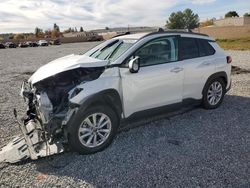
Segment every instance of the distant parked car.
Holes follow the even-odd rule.
[[[40,45],[38,46],[48,46],[50,44],[45,40],[39,40],[38,44]]]
[[[5,45],[5,47],[10,48],[16,48],[17,46],[15,43],[11,42],[6,42]]]
[[[0,44],[0,49],[5,49],[5,45],[1,43]]]
[[[56,39],[49,42],[51,43],[49,44],[54,45],[61,45],[61,41],[58,39]]]
[[[37,42],[34,42],[31,41],[27,42],[30,48],[31,47],[38,47],[39,46]]]
[[[24,42],[20,42],[18,46],[22,48],[24,48],[29,47],[28,43]]]

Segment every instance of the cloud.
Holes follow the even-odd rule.
[[[166,18],[167,10],[180,2],[180,0],[137,0],[83,0],[45,0],[41,1],[33,0],[2,0],[0,3],[0,15],[2,19],[0,17],[0,33],[7,32],[23,31],[24,27],[26,31],[33,31],[36,26],[47,29],[52,27],[53,23],[57,23],[60,27],[78,27],[82,26],[86,29],[97,28],[108,26],[110,27],[117,26],[138,25],[164,25]],[[7,19],[10,24],[4,24]]]
[[[25,19],[27,18],[23,15],[20,15],[16,13],[3,11],[0,11],[0,23],[3,22],[8,22],[6,23],[7,25],[9,21],[10,22],[14,19],[17,21],[21,19]]]
[[[190,3],[197,4],[203,4],[212,3],[216,1],[217,0],[189,0],[192,2]]]

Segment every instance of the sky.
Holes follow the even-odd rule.
[[[72,27],[76,27],[79,29],[80,25],[86,30],[109,27],[131,26],[156,26],[160,27],[164,26],[167,19],[172,12],[181,11],[190,8],[199,15],[201,21],[214,17],[218,19],[224,16],[226,12],[233,10],[237,11],[241,17],[245,12],[250,12],[250,0],[0,0],[0,33],[34,32],[35,26],[44,30],[52,28],[55,22],[62,30]]]

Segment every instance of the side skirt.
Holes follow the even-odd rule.
[[[145,110],[134,113],[127,118],[122,119],[121,122],[120,130],[123,130],[128,128],[131,127],[131,124],[143,122],[147,122],[157,120],[159,119],[171,117],[179,114],[184,113],[193,109],[196,107],[200,106],[200,105],[202,101],[201,99],[196,100],[198,99],[187,98],[189,99],[184,99],[182,102],[168,105],[150,109]]]

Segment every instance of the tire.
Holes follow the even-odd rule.
[[[98,152],[103,150],[111,144],[117,132],[119,124],[118,118],[115,112],[109,106],[99,106],[93,106],[84,111],[80,109],[74,117],[74,118],[69,125],[68,129],[69,135],[69,149],[77,152],[81,154],[90,154]],[[94,117],[96,117],[96,126],[94,126]],[[88,143],[91,136],[92,140]],[[98,142],[94,142],[94,140],[99,140]],[[99,122],[101,126],[97,126]],[[101,123],[101,118],[104,118]],[[96,128],[102,126],[102,128]],[[106,125],[102,125],[106,123]],[[108,132],[109,129],[109,134]]]
[[[208,109],[213,109],[218,108],[221,104],[223,100],[224,96],[226,92],[226,85],[223,79],[219,78],[216,78],[212,80],[207,82],[205,86],[203,91],[203,95],[202,104],[203,108]],[[212,99],[214,96],[214,100]],[[221,89],[221,90],[219,89],[220,87]]]

